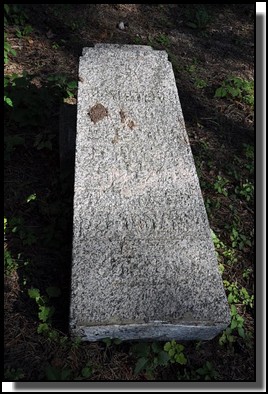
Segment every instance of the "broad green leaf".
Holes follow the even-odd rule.
[[[169,361],[169,357],[167,353],[168,352],[162,351],[158,353],[158,364],[164,366],[166,366],[167,365]]]
[[[228,297],[228,301],[230,305],[233,301],[233,297],[232,293],[229,293]]]
[[[187,362],[187,360],[183,353],[179,353],[181,354],[177,354],[175,357],[176,362],[182,365],[185,365]]]
[[[235,305],[231,305],[231,315],[233,316],[237,314],[236,306]]]
[[[220,88],[216,89],[215,95],[213,96],[221,98],[223,97],[226,97],[227,93],[227,92],[226,88],[222,87],[218,87]]]
[[[36,300],[37,301],[38,301],[40,297],[40,293],[39,289],[33,288],[29,289],[28,288],[28,293],[29,297]]]
[[[37,329],[37,332],[40,334],[44,332],[48,331],[49,327],[47,323],[40,323]]]
[[[176,351],[174,348],[171,348],[168,353],[170,357],[173,357],[175,355]]]
[[[137,361],[134,372],[134,374],[137,374],[141,372],[145,367],[148,362],[148,359],[144,357],[143,357],[141,358]]]
[[[245,338],[245,334],[244,329],[243,327],[238,327],[238,334],[243,338]]]
[[[171,343],[169,342],[168,342],[164,345],[164,349],[167,353],[169,351],[171,347]]]
[[[180,344],[177,344],[176,347],[177,352],[182,352],[184,350],[184,346]]]
[[[67,84],[67,85],[69,89],[73,89],[77,88],[77,82],[76,81],[72,81]]]
[[[243,324],[244,322],[244,318],[238,314],[237,313],[236,319],[239,325]]]
[[[48,319],[51,313],[51,307],[41,306],[40,308],[40,312],[38,314],[39,319],[44,322],[46,322]]]
[[[237,326],[237,321],[236,320],[232,320],[231,324],[231,328],[232,330],[236,328]]]

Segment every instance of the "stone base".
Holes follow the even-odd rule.
[[[178,341],[191,340],[211,340],[222,331],[226,328],[226,324],[212,325],[211,326],[205,325],[191,325],[167,324],[159,322],[153,322],[155,323],[141,324],[116,325],[81,327],[72,330],[73,336],[79,336],[84,341],[98,341],[108,337],[113,339],[118,338],[124,341],[130,340],[163,341],[167,341],[173,339]]]

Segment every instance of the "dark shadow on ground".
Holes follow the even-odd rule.
[[[46,180],[47,188],[54,184],[57,188],[49,193],[49,197],[44,198],[45,204],[54,206],[54,213],[42,212],[44,217],[40,219],[43,227],[43,239],[47,243],[44,261],[39,255],[39,262],[36,262],[36,276],[34,282],[35,286],[45,290],[45,283],[52,283],[52,277],[55,277],[55,283],[59,283],[62,289],[64,302],[60,308],[55,309],[61,312],[57,322],[63,327],[67,327],[68,306],[70,283],[71,251],[72,233],[72,209],[74,156],[73,150],[64,152],[65,158],[61,157],[61,164],[59,164],[59,147],[57,142],[59,137],[58,128],[54,127],[54,135],[52,141],[56,150],[53,154],[51,168],[47,169],[46,157],[51,157],[50,152],[46,155],[42,148],[36,156],[36,147],[32,151],[32,163],[39,162],[37,176],[39,177],[41,166],[46,173],[42,181]],[[79,32],[79,28],[93,30],[97,32],[102,30],[101,17],[101,9],[99,5],[88,5],[86,9],[85,4],[60,5],[24,5],[29,17],[29,23],[43,36],[51,29],[56,36],[55,40],[64,38],[65,42],[64,48],[66,52],[76,56],[80,55],[83,47],[92,44]],[[210,97],[198,96],[189,83],[186,72],[174,72],[180,81],[178,87],[181,102],[186,124],[195,126],[198,119],[203,118],[216,120],[217,126],[211,127],[210,123],[203,122],[207,129],[208,134],[217,139],[219,146],[225,143],[226,150],[233,149],[242,150],[243,143],[253,143],[254,137],[253,132],[238,121],[220,113],[213,103],[213,88]],[[24,129],[29,126],[38,133],[45,133],[47,123],[53,121],[58,127],[58,114],[55,118],[55,113],[63,112],[61,125],[64,118],[68,119],[64,126],[69,130],[66,135],[63,130],[60,134],[60,140],[63,146],[71,135],[70,131],[75,124],[74,115],[76,108],[72,106],[70,118],[68,112],[60,111],[60,92],[52,86],[43,86],[39,89],[34,85],[27,83],[27,87],[18,85],[12,88],[10,93],[14,101],[14,106],[17,110],[13,112],[17,124]],[[243,59],[248,57],[242,50],[227,54],[225,48],[232,48],[232,42],[238,38],[234,32],[224,37],[219,33],[210,36],[202,35],[200,30],[192,30],[184,24],[191,16],[196,17],[188,5],[173,6],[172,12],[166,16],[172,22],[166,26],[166,20],[155,20],[160,29],[168,32],[174,28],[183,34],[194,37],[194,44],[208,53],[213,54],[224,61],[227,55]],[[138,11],[141,15],[147,14],[149,19],[151,9],[158,9],[161,5],[151,5],[147,4],[138,6]],[[209,6],[208,11],[215,16],[222,10],[226,9],[226,5]],[[244,5],[239,17],[248,18],[247,13],[251,12],[253,6]],[[130,33],[121,36],[121,42],[129,43],[133,38]],[[81,9],[85,11],[85,22],[75,19],[76,15],[81,15]],[[73,17],[67,21],[63,20],[61,16],[61,10]],[[108,42],[117,42],[118,34],[108,38]],[[53,178],[55,172],[59,173],[57,181]],[[72,137],[69,143],[74,147],[74,141]],[[195,49],[189,48],[189,56]],[[31,144],[37,136],[31,136]],[[233,13],[235,9],[233,4],[230,9]],[[99,41],[96,35],[94,42]]]
[[[251,61],[253,54],[253,48],[249,51],[243,47],[248,44],[249,39],[248,35],[239,36],[235,29],[231,30],[208,32],[201,12],[206,12],[213,21],[219,19],[224,11],[228,10],[230,14],[236,16],[238,11],[240,20],[247,20],[254,17],[254,4],[231,5],[221,4],[214,5],[210,4],[198,5],[181,4],[173,6],[166,15],[161,15],[162,5],[138,4],[136,10],[137,14],[148,19],[148,26],[156,26],[159,30],[159,34],[163,32],[169,33],[175,29],[183,37],[189,39],[189,48],[186,43],[178,42],[174,47],[178,61],[180,56],[195,57],[195,52],[204,53],[210,58],[215,58],[224,66],[228,58],[236,59],[236,61]],[[81,55],[82,48],[97,42],[124,43],[136,43],[131,29],[123,33],[119,33],[115,26],[108,25],[107,15],[103,13],[102,5],[87,5],[82,4],[62,5],[28,5],[29,15],[29,21],[41,34],[45,34],[44,27],[56,34],[55,40],[65,39],[64,50],[68,53],[77,56]],[[241,122],[218,111],[213,100],[216,87],[210,87],[211,91],[207,98],[200,90],[200,97],[192,87],[189,74],[184,70],[178,74],[175,67],[175,77],[182,79],[178,87],[186,122],[191,122],[201,116],[217,120],[219,126],[214,131],[232,150],[236,144],[239,148],[241,143],[252,142],[254,137],[249,136],[252,130],[248,131],[247,127],[241,126]],[[195,20],[197,12],[201,25],[196,29],[192,29],[185,24],[190,20]],[[153,22],[149,21],[153,10],[160,10]],[[119,5],[114,4],[111,9],[120,16]],[[159,49],[166,49],[160,45],[155,43],[154,48]],[[87,40],[86,30],[90,32],[91,41]],[[108,29],[109,35],[102,35]],[[132,15],[133,11],[129,11],[129,19]],[[62,13],[66,14],[66,18],[62,19]],[[201,63],[202,68],[207,65]],[[140,42],[145,45],[149,42]],[[222,20],[223,24],[227,22]]]
[[[53,319],[55,327],[68,333],[68,323],[70,292],[72,240],[73,191],[74,185],[74,160],[76,109],[75,105],[68,106],[69,112],[65,110],[64,116],[68,116],[68,123],[62,122],[59,129],[59,112],[65,93],[61,88],[49,82],[40,87],[35,86],[32,82],[34,76],[30,76],[14,79],[15,84],[7,93],[12,100],[15,109],[7,107],[5,119],[5,193],[8,197],[5,201],[5,212],[10,226],[6,236],[9,250],[15,258],[23,249],[23,255],[29,259],[29,266],[18,268],[19,282],[22,290],[14,307],[30,319],[36,320],[37,308],[35,301],[29,298],[27,292],[28,282],[33,287],[39,289],[41,295],[45,295],[47,287],[56,286],[61,290],[61,297],[48,300],[50,305],[54,305],[56,311]],[[37,192],[35,200],[27,203],[27,197]],[[12,193],[16,183],[16,194]],[[13,224],[9,222],[9,217],[13,218]],[[21,144],[17,150],[18,140]],[[16,226],[17,231],[11,230]],[[14,222],[15,217],[18,223]]]

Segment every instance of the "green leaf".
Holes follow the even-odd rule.
[[[4,4],[4,9],[7,14],[9,14],[9,5],[8,4]]]
[[[208,361],[207,360],[206,365],[207,369],[210,371],[213,369],[212,364]]]
[[[52,286],[50,288],[49,286],[46,290],[47,293],[50,298],[55,297],[59,297],[61,295],[61,291],[58,287]]]
[[[228,301],[230,305],[232,303],[234,298],[233,297],[232,293],[229,293],[228,297]]]
[[[59,381],[60,380],[70,380],[71,376],[71,371],[72,373],[71,369],[63,369],[61,372]]]
[[[235,305],[231,305],[231,315],[234,316],[238,313],[237,312]]]
[[[233,319],[231,323],[231,328],[232,330],[236,328],[237,326],[237,321]]]
[[[43,306],[40,307],[40,312],[38,314],[39,319],[44,322],[46,322],[48,319],[51,313],[51,307]]]
[[[177,344],[176,346],[176,350],[178,353],[183,351],[184,350],[184,346],[180,344]]]
[[[74,94],[69,90],[67,90],[67,94],[69,98],[75,97],[74,96]]]
[[[60,371],[56,368],[55,368],[50,365],[46,368],[46,375],[48,380],[60,380],[61,376]]]
[[[68,83],[67,86],[69,89],[73,89],[77,88],[77,82],[76,81],[72,81]]]
[[[153,342],[152,345],[152,349],[154,353],[159,353],[162,349],[162,348],[157,342]]]
[[[83,368],[81,372],[82,376],[85,378],[87,378],[91,376],[92,374],[92,367],[90,366],[86,366],[88,367]]]
[[[227,95],[227,91],[226,88],[222,87],[219,87],[218,89],[217,87],[214,97],[218,97],[221,98],[226,96]]]
[[[40,334],[48,331],[49,329],[49,327],[47,323],[40,323],[37,329],[37,332]]]
[[[51,381],[60,380],[70,380],[72,371],[69,369],[63,368],[65,369],[61,370],[50,365],[46,368],[46,375],[48,380],[53,380]]]
[[[158,357],[156,355],[153,360],[153,366],[156,367],[159,365]]]
[[[137,374],[141,372],[145,367],[148,362],[148,359],[144,357],[143,357],[141,358],[137,361],[134,372],[134,374]]]
[[[139,357],[147,357],[148,359],[150,352],[150,344],[146,343],[138,343],[140,344],[133,345],[132,348],[133,353],[137,355]]]
[[[186,26],[190,27],[194,29],[198,28],[197,27],[197,24],[196,24],[192,22],[186,22]]]
[[[179,353],[181,354],[176,354],[175,358],[176,362],[182,365],[185,365],[187,362],[187,360],[183,353]]]
[[[26,201],[28,204],[28,202],[36,200],[36,193],[31,194],[27,199]]]
[[[164,366],[166,366],[167,365],[169,361],[169,357],[167,353],[168,352],[162,351],[158,353],[158,364]]]
[[[9,97],[5,96],[4,97],[4,102],[10,106],[13,107],[13,103],[11,99]]]
[[[219,339],[219,344],[222,346],[226,341],[226,336],[227,335],[223,334],[222,335]]]
[[[172,343],[168,342],[164,345],[164,349],[167,353],[171,348],[171,344]]]
[[[245,334],[244,329],[243,327],[238,327],[238,334],[243,338],[245,338]]]
[[[198,368],[196,371],[198,374],[202,376],[206,374],[206,371],[202,368]]]
[[[232,232],[235,238],[236,237],[238,236],[238,233],[236,229],[234,228],[233,227]]]
[[[40,297],[40,293],[39,289],[33,288],[29,289],[28,288],[28,293],[29,297],[36,300],[37,301],[38,301]]]
[[[176,351],[174,348],[171,348],[168,353],[170,357],[173,357],[175,355]]]
[[[12,48],[11,47],[10,52],[13,56],[16,56],[17,55],[16,51]]]
[[[111,338],[107,337],[108,338],[103,338],[102,341],[103,342],[105,343],[107,347],[111,346],[112,342]]]
[[[239,325],[243,324],[244,322],[244,318],[238,314],[237,313],[236,319]]]

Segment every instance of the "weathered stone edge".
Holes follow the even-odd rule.
[[[183,340],[211,340],[228,326],[230,322],[223,323],[219,323],[208,325],[174,324],[164,324],[160,322],[154,322],[156,323],[139,324],[117,325],[93,326],[79,326],[71,329],[71,335],[81,337],[82,340],[87,341],[98,341],[108,337],[111,338],[118,338],[123,341],[130,340],[151,340],[166,341],[174,339],[178,341]]]

